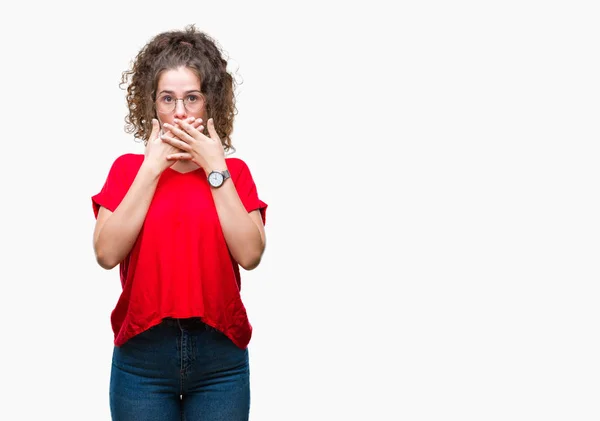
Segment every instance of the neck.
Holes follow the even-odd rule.
[[[199,168],[197,164],[192,161],[177,161],[171,168],[174,170],[181,172],[185,172],[192,171]]]

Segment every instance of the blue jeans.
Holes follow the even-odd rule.
[[[249,417],[250,395],[248,350],[238,347],[222,333],[195,319],[166,319],[159,324],[133,337],[120,347],[114,349],[110,383],[110,407],[113,421],[246,421]]]

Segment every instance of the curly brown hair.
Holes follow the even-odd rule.
[[[227,70],[227,62],[222,49],[216,41],[205,33],[197,30],[193,24],[187,26],[181,31],[169,31],[154,36],[138,53],[130,68],[122,73],[120,88],[127,91],[126,97],[129,113],[125,119],[125,132],[134,134],[135,138],[143,140],[146,145],[152,129],[152,119],[156,117],[155,105],[156,93],[159,78],[164,71],[178,68],[184,66],[195,72],[201,82],[201,90],[206,98],[207,114],[214,119],[215,128],[226,151],[234,151],[231,141],[234,117],[237,113],[235,94],[236,81]]]

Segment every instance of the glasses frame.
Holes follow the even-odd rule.
[[[184,107],[186,111],[191,113],[200,111],[206,104],[206,96],[202,92],[198,91],[193,91],[189,92],[185,98],[174,98],[174,101],[172,110],[168,112],[160,111],[158,109],[157,102],[161,97],[171,95],[169,96],[174,96],[169,94],[165,94],[158,97],[154,102],[154,106],[157,113],[164,114],[171,114],[175,112],[177,105],[177,101],[182,101]],[[196,93],[198,96],[202,98],[202,107],[197,111],[193,111],[188,109],[186,100],[188,95]]]

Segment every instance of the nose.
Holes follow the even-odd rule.
[[[176,100],[174,116],[175,118],[184,119],[186,118],[186,111],[183,100],[181,99],[177,99],[179,100]]]

